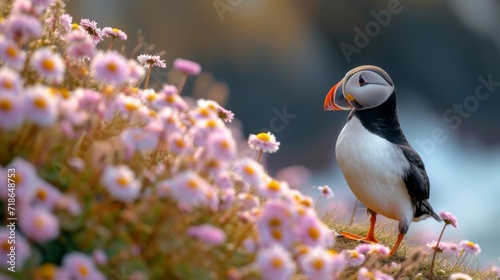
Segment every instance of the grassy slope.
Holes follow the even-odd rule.
[[[430,251],[422,247],[413,246],[403,241],[396,255],[388,258],[380,258],[376,260],[367,260],[363,266],[370,267],[379,268],[392,262],[401,263],[401,271],[398,275],[397,279],[429,279],[432,256]],[[445,280],[449,279],[450,275],[457,272],[467,273],[475,279],[482,280],[487,280],[498,279],[489,272],[480,271],[474,266],[465,266],[467,265],[453,266],[456,260],[450,260],[438,258],[439,262],[437,260],[434,270],[435,274],[433,279],[440,280]],[[368,230],[369,224],[368,219],[364,222],[359,222],[350,224],[340,217],[334,217],[332,218],[324,218],[324,222],[331,228],[338,232],[347,231],[361,236],[365,236]],[[387,223],[382,222],[377,224],[376,231],[376,235],[380,242],[391,249],[396,240],[397,233],[391,227],[387,227]],[[339,251],[347,249],[353,249],[361,243],[355,241],[342,238],[336,238],[335,250]],[[357,272],[360,267],[353,267],[348,269],[341,275],[341,279],[356,279]],[[420,273],[424,278],[414,277]],[[405,272],[413,276],[409,277],[404,275]]]

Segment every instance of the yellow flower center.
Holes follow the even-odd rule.
[[[46,280],[55,279],[57,268],[54,264],[44,264],[37,269],[34,274],[37,275],[33,278],[37,279]]]
[[[308,246],[302,245],[297,249],[297,253],[300,255],[304,255],[308,253],[309,251],[309,250]]]
[[[112,31],[116,33],[118,33],[120,30],[116,28],[112,28]]]
[[[316,258],[312,261],[312,265],[315,270],[322,270],[323,266],[324,268],[324,264],[323,260]]]
[[[53,71],[55,68],[55,64],[53,60],[49,58],[45,58],[47,59],[42,60],[42,68],[43,66],[44,70],[49,71]]]
[[[352,252],[351,250],[351,258],[359,258],[359,253],[357,251],[353,250]]]
[[[467,246],[472,248],[472,247],[476,246],[474,245],[476,244],[471,241],[468,241],[470,242],[467,242]]]
[[[248,165],[243,168],[243,169],[246,174],[250,175],[254,175],[256,173],[254,168]]]
[[[2,99],[4,100],[0,100],[0,110],[5,111],[9,111],[11,110],[13,106],[11,101],[10,100]]]
[[[257,138],[262,141],[267,142],[269,142],[271,137],[270,136],[268,133],[259,133],[258,135],[257,133]]]
[[[3,87],[6,89],[12,89],[14,85],[14,83],[12,81],[8,80],[4,80],[3,83]]]
[[[207,127],[210,128],[216,128],[217,126],[217,122],[214,120],[208,120],[206,124]]]
[[[267,186],[267,188],[271,191],[276,192],[280,190],[280,183],[275,180],[272,180]]]
[[[281,226],[282,223],[281,220],[275,217],[274,217],[270,219],[269,222],[269,226],[272,227],[277,227]]]
[[[71,26],[72,29],[75,30],[76,30],[80,27],[79,24],[75,23],[74,22]]]
[[[129,183],[130,182],[129,178],[128,178],[124,176],[121,176],[116,179],[116,183],[121,187],[126,187]]]
[[[281,258],[277,257],[274,257],[271,261],[271,265],[275,268],[279,269],[280,268],[283,266],[283,262]]]
[[[39,217],[36,217],[34,223],[35,223],[35,227],[38,229],[39,229],[43,228],[44,224],[43,218]]]
[[[283,236],[283,235],[281,231],[282,230],[277,229],[273,229],[272,231],[271,229],[271,234],[273,238],[279,241],[282,240]]]
[[[39,188],[41,189],[38,189],[36,193],[36,197],[41,200],[45,200],[46,199],[48,195],[47,196],[47,191],[43,189]]]
[[[157,95],[155,93],[151,93],[147,95],[146,99],[150,102],[154,101],[156,99]]]
[[[12,46],[8,46],[6,50],[6,52],[7,56],[11,58],[15,58],[17,56],[17,52],[18,53],[16,48]]]
[[[176,139],[175,142],[176,146],[180,148],[186,147],[185,146],[185,142],[181,139]]]
[[[208,117],[210,114],[209,110],[208,110],[205,108],[201,108],[199,109],[200,115],[201,115],[205,117]]]
[[[16,187],[23,182],[23,178],[22,178],[21,174],[17,173],[13,179],[15,181]]]
[[[308,230],[308,234],[311,239],[316,240],[320,237],[320,232],[318,228],[316,227],[310,227]]]
[[[5,251],[9,252],[10,250],[11,245],[9,244],[7,239],[3,241],[1,245],[2,250]]]
[[[153,110],[149,110],[149,116],[154,117],[158,116],[157,115],[157,112]]]
[[[85,265],[81,264],[80,266],[79,264],[78,271],[80,274],[81,275],[85,277],[89,275],[90,271],[89,270]]]
[[[170,95],[166,97],[166,101],[169,103],[174,103],[175,101],[175,97],[172,95]]]
[[[190,189],[194,189],[193,190],[198,188],[199,187],[197,181],[193,179],[191,179],[187,181],[187,185]]]
[[[133,111],[137,109],[138,107],[138,105],[136,103],[128,102],[126,103],[125,104],[125,108],[129,111]]]
[[[224,140],[220,142],[221,149],[222,147],[225,150],[229,150],[231,146],[229,142],[230,141]]]
[[[106,68],[109,72],[114,73],[116,73],[118,69],[118,65],[117,67],[116,63],[112,62],[109,62],[106,66]]]
[[[307,199],[302,199],[300,202],[300,204],[306,207],[311,207],[312,205],[311,201]]]
[[[34,99],[33,102],[36,108],[37,107],[39,109],[45,109],[47,106],[47,102],[42,97],[38,97]]]

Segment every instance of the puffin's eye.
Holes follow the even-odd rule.
[[[362,86],[366,85],[367,83],[363,77],[362,76],[361,74],[359,77],[359,85]]]

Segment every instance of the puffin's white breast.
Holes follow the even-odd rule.
[[[336,155],[338,163],[349,186],[357,198],[368,208],[391,219],[410,222],[413,217],[413,208],[409,194],[402,178],[409,167],[409,163],[400,149],[396,146],[385,139],[377,135],[372,133],[365,128],[357,117],[353,116],[346,124],[339,136],[336,146]]]

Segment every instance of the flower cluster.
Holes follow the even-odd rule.
[[[340,279],[347,270],[353,270],[359,279],[394,279],[402,269],[400,264],[380,265],[375,261],[388,256],[389,248],[379,244],[362,244],[354,248],[334,250],[336,234],[317,216],[312,198],[298,191],[309,172],[294,167],[285,172],[293,176],[271,176],[263,165],[243,151],[249,147],[260,152],[275,153],[281,144],[271,132],[251,134],[246,143],[233,120],[234,114],[215,101],[203,99],[194,100],[180,95],[187,78],[200,74],[202,66],[192,61],[177,58],[171,67],[183,75],[176,85],[164,84],[160,89],[148,88],[148,79],[152,66],[166,68],[166,63],[158,55],[144,54],[130,60],[112,48],[114,39],[127,40],[127,34],[116,28],[99,28],[96,21],[82,19],[77,23],[65,12],[63,0],[13,0],[10,9],[4,10],[0,27],[0,181],[14,185],[16,189],[0,188],[0,203],[4,210],[15,200],[16,212],[0,212],[3,221],[10,215],[16,217],[16,270],[33,279],[104,279],[108,278],[155,279],[194,279],[204,274],[217,279],[238,278],[287,279],[294,276],[311,279]],[[11,231],[4,227],[0,232],[1,269],[7,273]],[[460,245],[443,247],[442,252],[465,252],[473,256],[480,252],[479,245],[464,240]],[[325,199],[334,195],[328,186],[317,187]],[[446,223],[457,227],[456,220],[442,216]],[[110,41],[107,49],[99,46],[104,39]],[[144,89],[137,87],[146,77]]]

